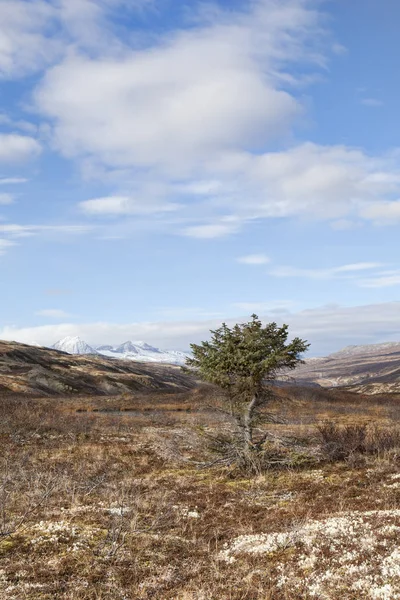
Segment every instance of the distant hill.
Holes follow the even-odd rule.
[[[102,395],[113,395],[130,392],[144,393],[149,391],[172,392],[189,390],[196,385],[193,379],[184,373],[177,367],[159,364],[145,364],[132,361],[111,359],[99,354],[69,354],[53,349],[44,348],[17,343],[0,341],[0,393],[11,393],[44,396],[75,394]]]
[[[118,346],[104,345],[94,348],[78,337],[67,337],[53,344],[52,348],[74,355],[101,354],[110,358],[114,358],[142,362],[153,362],[180,365],[184,365],[188,355],[182,352],[169,350],[161,350],[142,341],[127,341]]]
[[[123,393],[170,392],[184,391],[196,387],[196,382],[177,367],[153,360],[156,354],[164,352],[142,343],[127,342],[121,346],[119,352],[113,347],[93,348],[81,340],[72,338],[68,347],[79,353],[69,354],[63,351],[11,342],[0,342],[0,393],[12,393],[45,396],[73,394],[104,395],[115,395]],[[340,351],[323,358],[312,358],[282,379],[294,383],[346,389],[369,394],[400,393],[400,342],[363,346],[349,346]],[[139,354],[140,346],[142,352],[149,352],[151,357],[146,363],[141,360],[143,354]],[[134,355],[133,348],[127,344],[133,344],[138,351],[136,360],[126,358],[128,354]]]
[[[293,372],[288,375],[299,383],[315,383],[325,387],[346,387],[355,391],[372,394],[390,392],[400,392],[400,343],[396,342],[371,345],[349,346],[324,358],[307,359],[305,364],[300,366]]]

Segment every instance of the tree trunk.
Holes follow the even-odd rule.
[[[255,393],[252,399],[247,406],[244,416],[244,444],[246,452],[249,452],[253,446],[252,435],[252,425],[254,414],[254,412],[258,402],[258,397]]]

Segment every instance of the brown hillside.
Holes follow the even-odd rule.
[[[147,364],[106,358],[101,356],[87,355],[71,355],[55,350],[12,342],[0,341],[0,392],[44,396],[62,395],[69,394],[114,395],[129,392],[161,391],[166,392],[184,391],[195,387],[195,382],[177,367],[154,364]]]

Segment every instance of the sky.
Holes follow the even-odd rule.
[[[398,74],[400,4],[395,0],[219,0],[213,2],[160,0],[0,0],[0,338],[47,346],[68,335],[78,335],[93,346],[140,339],[163,348],[182,350],[209,337],[209,331],[223,323],[246,322],[254,312],[266,322],[288,323],[290,335],[300,335],[311,343],[309,356],[325,355],[347,345],[400,341],[400,269],[399,242],[400,208],[400,81]]]

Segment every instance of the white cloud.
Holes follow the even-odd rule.
[[[86,233],[92,229],[90,226],[82,225],[32,225],[6,224],[0,223],[0,234],[7,235],[14,238],[28,237],[41,234],[41,233],[49,235],[53,234],[78,235]]]
[[[248,255],[237,258],[237,262],[244,264],[253,265],[262,265],[267,264],[271,262],[270,258],[264,254],[251,254],[253,255]]]
[[[188,177],[186,185],[175,186],[165,174],[158,173],[160,187],[164,187],[165,201],[174,191],[182,203],[186,203],[189,217],[193,220],[197,217],[198,222],[185,229],[184,234],[202,237],[215,237],[237,232],[245,223],[261,219],[298,217],[316,220],[330,220],[334,229],[353,228],[366,221],[376,224],[389,224],[400,217],[400,201],[386,200],[394,195],[400,195],[400,170],[395,157],[369,157],[360,150],[339,146],[321,146],[311,143],[305,143],[285,151],[254,154],[247,152],[222,152],[213,160],[198,167],[204,179],[199,178],[199,171],[193,188]],[[143,179],[141,188],[136,193],[143,200],[153,201],[153,194],[147,189],[148,183]],[[229,217],[218,216],[225,211]],[[227,225],[227,219],[231,219],[231,226]],[[164,197],[161,191],[160,202]],[[158,176],[152,172],[152,178]]]
[[[334,306],[321,307],[284,315],[278,319],[276,314],[263,314],[264,321],[275,321],[288,323],[291,336],[298,335],[312,343],[309,356],[317,354],[327,354],[349,344],[365,344],[400,340],[400,301],[380,304],[348,307]],[[49,345],[68,335],[78,335],[92,345],[119,343],[128,339],[142,339],[161,348],[180,349],[188,349],[190,343],[197,343],[210,338],[209,330],[218,327],[224,319],[231,327],[235,322],[240,322],[244,319],[239,315],[237,318],[188,321],[178,321],[116,324],[112,323],[62,324],[23,328],[12,326],[5,326],[0,329],[0,339]]]
[[[79,205],[82,211],[88,214],[97,215],[119,215],[150,214],[175,211],[180,207],[175,203],[166,203],[162,204],[158,202],[149,202],[137,199],[127,196],[110,196],[108,197],[93,199],[81,202]]]
[[[358,286],[366,288],[377,288],[390,287],[400,285],[400,270],[394,270],[390,271],[385,271],[375,274],[375,276],[363,279],[358,282]]]
[[[0,254],[4,254],[10,247],[18,245],[16,241],[21,239],[35,236],[58,241],[67,239],[71,236],[82,235],[92,230],[92,226],[80,225],[24,225],[12,223],[5,223],[0,221],[0,249]]]
[[[400,220],[400,199],[395,201],[383,201],[369,204],[362,211],[362,216],[366,219],[370,220],[376,224],[380,225],[395,224]]]
[[[151,6],[155,0],[57,0],[57,17],[67,39],[73,42],[75,46],[86,50],[104,52],[106,48],[108,52],[113,51],[117,52],[121,50],[122,44],[112,26],[112,14],[122,7],[126,11],[137,11]]]
[[[134,47],[98,36],[100,26],[109,34],[104,18],[113,2],[80,0],[62,1],[63,19],[78,40],[81,36],[76,17],[86,15],[91,25],[88,36],[93,50],[85,53],[83,40],[58,64],[48,70],[35,92],[35,107],[49,122],[54,146],[66,156],[80,160],[86,172],[100,173],[109,180],[114,176],[121,189],[130,189],[120,177],[136,184],[133,196],[117,190],[109,197],[85,201],[80,207],[87,213],[114,216],[139,213],[139,206],[171,206],[171,190],[187,205],[187,225],[177,227],[175,233],[207,239],[236,233],[244,223],[259,219],[296,217],[330,220],[335,228],[354,226],[363,219],[371,220],[368,210],[400,193],[400,168],[396,158],[367,156],[361,149],[305,143],[287,148],[295,121],[305,111],[298,92],[304,66],[307,78],[318,66],[326,66],[325,52],[343,53],[343,47],[334,43],[322,28],[318,2],[302,0],[254,0],[242,11],[205,10],[189,29],[175,30],[162,37],[142,40],[142,45]],[[164,191],[159,193],[156,203],[149,182],[157,182]],[[237,220],[229,224],[220,214],[230,215]],[[278,145],[283,144],[286,150],[270,151]]]
[[[362,262],[360,263],[348,264],[343,266],[335,267],[333,270],[334,273],[339,273],[356,272],[360,271],[376,269],[382,267],[382,263],[374,262]]]
[[[36,134],[39,128],[31,122],[19,119],[15,119],[11,118],[8,114],[0,112],[0,125],[6,125],[8,129],[13,130],[20,130],[30,134]]]
[[[9,248],[16,245],[16,243],[10,240],[0,238],[0,256],[4,254]]]
[[[74,47],[93,51],[120,50],[122,45],[107,18],[116,7],[123,5],[128,11],[136,10],[152,4],[152,0],[0,0],[0,78],[17,78],[40,70],[60,59]]]
[[[15,224],[6,224],[0,223],[0,233],[4,235],[8,235],[12,237],[18,238],[27,237],[34,235],[37,230],[37,226],[31,226]]]
[[[14,198],[12,194],[6,193],[0,193],[0,205],[6,205],[11,204],[14,202]]]
[[[14,77],[28,73],[47,64],[57,55],[60,45],[56,39],[48,38],[46,34],[50,32],[54,24],[53,21],[56,15],[55,8],[48,2],[40,0],[31,1],[27,0],[1,0],[0,5],[0,77]]]
[[[221,219],[220,222],[191,226],[185,228],[181,230],[182,235],[189,237],[201,239],[210,239],[223,237],[234,233],[238,231],[240,224],[236,221],[238,220],[227,217],[225,220]]]
[[[267,272],[272,276],[285,278],[288,277],[299,277],[313,279],[331,279],[339,277],[347,277],[351,274],[353,278],[360,275],[359,273],[366,270],[374,270],[382,266],[382,263],[372,262],[362,262],[360,263],[349,264],[330,268],[319,268],[315,269],[309,268],[301,268],[289,266],[277,266],[272,268]]]
[[[38,105],[55,121],[55,142],[66,156],[93,155],[110,167],[129,166],[156,166],[178,175],[193,168],[198,161],[203,161],[220,150],[260,143],[263,135],[274,139],[299,110],[295,100],[285,93],[262,84],[259,77],[253,73],[250,65],[243,64],[235,57],[217,56],[225,50],[208,40],[200,41],[199,47],[188,48],[184,40],[171,49],[136,56],[123,62],[105,61],[101,64],[85,58],[74,58],[49,72],[37,96]]]
[[[0,178],[0,185],[10,185],[26,183],[29,180],[25,178],[19,178],[13,177],[15,178]]]
[[[59,309],[44,309],[36,312],[35,315],[40,316],[41,316],[52,319],[62,319],[70,317],[68,313],[63,310]]]
[[[195,181],[177,186],[175,187],[176,191],[182,194],[188,194],[194,196],[211,196],[222,191],[221,188],[221,182],[214,180],[208,181]]]
[[[267,144],[286,131],[301,110],[300,103],[280,86],[285,62],[304,60],[323,60],[310,47],[317,28],[318,15],[301,0],[284,0],[278,4],[270,0],[260,0],[252,5],[249,13],[221,13],[212,23],[174,32],[145,49],[132,51],[126,48],[122,56],[93,58],[76,54],[50,70],[36,93],[36,102],[39,109],[53,121],[55,140],[61,151],[68,156],[92,156],[111,167],[132,166],[148,166],[166,169],[169,174],[187,172],[222,151],[251,148]]]
[[[21,162],[37,156],[41,151],[41,146],[36,140],[28,136],[22,136],[18,134],[8,134],[0,133],[0,162],[9,163]]]
[[[246,153],[237,154],[229,160],[225,158],[215,166],[230,188],[229,182],[234,174],[236,191],[228,193],[226,202],[237,207],[237,211],[252,218],[303,216],[310,218],[336,221],[346,217],[369,218],[364,211],[365,207],[372,203],[378,204],[384,198],[400,190],[399,170],[395,171],[388,169],[388,160],[367,157],[362,151],[341,146],[322,146],[311,143],[305,143],[289,150],[257,155]]]

